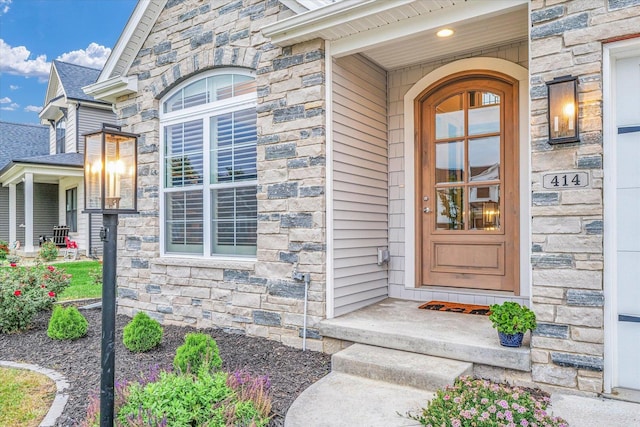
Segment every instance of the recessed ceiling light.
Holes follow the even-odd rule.
[[[443,38],[448,37],[454,34],[454,32],[452,29],[448,28],[445,28],[440,30],[435,34],[439,37]]]

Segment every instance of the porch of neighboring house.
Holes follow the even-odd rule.
[[[83,158],[81,154],[69,153],[15,160],[2,171],[2,181],[4,189],[2,193],[3,202],[8,212],[8,219],[3,235],[18,256],[30,258],[37,257],[42,243],[46,241],[53,241],[59,249],[60,256],[97,254],[97,249],[102,247],[99,238],[99,228],[102,220],[96,215],[82,214],[83,198]],[[69,245],[64,236],[69,236]],[[71,250],[67,246],[77,246]]]

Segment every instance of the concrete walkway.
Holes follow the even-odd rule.
[[[29,370],[49,377],[56,385],[56,394],[51,407],[45,417],[39,425],[39,427],[53,427],[58,419],[62,414],[67,402],[69,396],[64,391],[69,387],[69,383],[63,375],[51,369],[41,367],[37,365],[13,362],[5,361],[0,361],[0,367]]]
[[[336,372],[332,372],[305,390],[291,406],[286,416],[285,427],[396,427],[419,426],[419,423],[405,416],[408,411],[418,413],[435,394],[410,387],[405,387]],[[625,427],[640,426],[640,404],[615,400],[568,395],[554,394],[550,409],[553,415],[562,417],[568,422],[570,427]]]

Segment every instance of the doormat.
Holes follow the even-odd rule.
[[[444,311],[468,314],[485,315],[490,315],[490,310],[489,306],[468,304],[458,303],[453,302],[435,301],[430,301],[423,304],[418,307],[420,309],[424,309],[438,311]]]

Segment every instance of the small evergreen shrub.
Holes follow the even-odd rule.
[[[517,387],[511,387],[505,384],[498,384],[485,380],[468,377],[459,377],[453,385],[436,391],[436,395],[419,414],[407,414],[410,418],[418,421],[421,425],[429,427],[443,426],[450,427],[493,426],[568,427],[567,422],[560,418],[551,416],[546,411],[550,401],[549,397],[537,397],[525,390]]]
[[[40,265],[25,267],[15,267],[0,270],[0,333],[11,333],[28,329],[34,317],[38,312],[50,309],[60,293],[69,285],[71,276],[65,273],[63,269],[57,269],[52,266],[45,267]]]
[[[210,372],[216,371],[222,365],[222,361],[219,355],[219,350],[216,341],[209,335],[202,333],[190,333],[185,336],[185,343],[181,346],[177,348],[173,364],[177,371],[183,373],[198,373],[203,369]]]
[[[56,306],[53,311],[47,330],[47,334],[50,338],[60,340],[72,340],[77,339],[86,335],[88,326],[88,323],[85,317],[80,313],[76,307],[70,306],[66,308],[60,306]]]
[[[126,348],[133,352],[145,352],[154,348],[160,344],[163,334],[163,330],[159,322],[153,319],[143,312],[138,312],[130,322],[123,328],[123,342]]]
[[[39,256],[42,260],[47,261],[51,261],[55,260],[58,256],[58,248],[52,241],[47,241],[43,243],[39,252]]]

